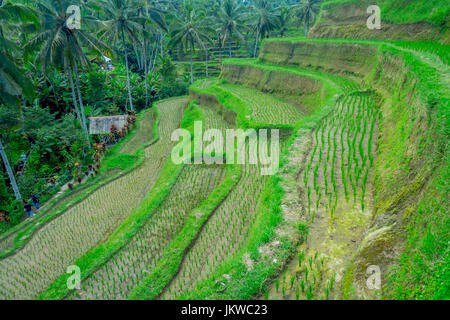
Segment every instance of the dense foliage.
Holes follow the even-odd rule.
[[[236,43],[250,54],[256,54],[259,40],[274,34],[284,35],[301,21],[309,26],[311,20],[302,21],[304,5],[310,1],[282,1],[198,0],[157,1],[132,0],[57,1],[0,0],[0,91],[0,114],[1,140],[14,176],[7,175],[6,164],[2,166],[0,183],[5,186],[0,195],[0,210],[14,218],[14,225],[23,215],[22,204],[14,198],[12,190],[14,178],[24,199],[35,193],[45,200],[58,190],[51,182],[62,178],[77,162],[82,169],[92,163],[94,151],[91,147],[102,137],[88,136],[89,117],[125,114],[131,110],[139,111],[151,107],[154,101],[186,94],[188,85],[198,73],[195,61],[206,60],[205,76],[209,75],[208,60],[214,60],[213,52],[225,52],[232,56]],[[190,69],[172,60],[182,60],[190,56]],[[80,19],[76,18],[77,11],[73,5],[80,9]],[[2,224],[2,230],[10,225]]]

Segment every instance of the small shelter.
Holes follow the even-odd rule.
[[[90,122],[90,134],[93,135],[107,134],[111,132],[112,125],[115,125],[120,132],[127,123],[127,115],[119,115],[117,116],[92,117],[89,118]]]

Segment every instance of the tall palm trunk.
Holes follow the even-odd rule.
[[[84,108],[80,87],[78,69],[75,59],[72,56],[73,65],[75,74],[75,82],[78,95],[78,97],[80,105],[80,110],[83,123],[83,128],[87,136],[88,144],[90,148],[90,143],[87,125],[87,120],[85,115]]]
[[[221,48],[220,63],[222,67],[223,65],[223,60],[226,54],[226,51],[225,44],[222,40],[221,42]]]
[[[124,52],[126,65],[127,79],[127,84],[129,99],[130,105],[130,109],[133,110],[134,110],[132,99],[131,88],[129,71],[129,67],[127,50],[126,46],[124,32],[122,28],[122,41],[124,48]]]
[[[208,65],[209,57],[209,53],[207,48],[205,48],[206,64],[206,76],[208,79],[209,75]]]
[[[10,180],[11,185],[13,189],[13,191],[17,200],[21,201],[22,197],[19,189],[14,175],[7,156],[3,147],[1,140],[0,141],[0,155],[7,171],[8,176]]]
[[[164,43],[163,32],[164,31],[160,30],[160,44],[161,58],[165,57],[164,56]]]
[[[156,52],[157,54],[157,47],[156,45],[155,52],[155,53],[153,57],[153,60],[152,73],[156,65],[157,56]]]
[[[144,63],[145,64],[147,60],[146,54],[146,50],[145,45],[146,45],[145,38],[144,36],[144,38],[143,45],[141,49],[142,49],[141,60],[141,66],[145,69]]]
[[[75,89],[72,72],[72,68],[70,67],[66,57],[66,70],[71,88],[72,97],[77,117],[79,121],[80,125],[84,132],[86,136],[87,141],[89,144],[89,136],[85,126],[79,110],[78,105]]]
[[[133,48],[135,52],[136,58],[137,63],[138,61],[138,66],[139,70],[142,70],[142,67],[140,58],[138,50],[136,44],[135,40],[133,40]]]
[[[259,30],[260,32],[259,27],[257,27],[256,39],[255,43],[254,52],[254,58],[256,58],[258,48],[259,32]]]
[[[191,77],[191,84],[195,83],[194,82],[193,67],[193,45],[191,40],[190,45],[190,61]]]
[[[231,60],[232,57],[232,49],[231,38],[231,34],[230,34],[228,39],[229,49],[229,56]]]
[[[145,108],[149,107],[148,106],[148,65],[146,60],[147,58],[147,50],[145,36],[144,39],[143,55],[145,58],[144,63],[144,67],[145,85]]]
[[[309,31],[309,25],[310,17],[309,10],[305,15],[305,38],[307,38]],[[306,10],[308,10],[307,8]]]

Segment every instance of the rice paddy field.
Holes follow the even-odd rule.
[[[300,192],[304,206],[304,221],[308,221],[309,231],[308,239],[297,249],[296,256],[283,274],[273,285],[266,295],[275,299],[324,299],[341,298],[335,290],[342,278],[342,273],[357,248],[357,242],[361,240],[366,227],[370,222],[373,210],[373,192],[374,160],[377,154],[377,145],[379,109],[370,93],[361,92],[342,96],[329,116],[324,119],[312,133],[308,140],[310,144],[303,160],[304,166],[299,176]]]
[[[184,258],[182,265],[176,277],[172,279],[171,283],[162,295],[161,299],[173,299],[178,297],[195,287],[197,283],[209,277],[220,265],[239,251],[242,247],[250,231],[252,225],[255,221],[262,192],[267,181],[261,174],[257,166],[249,165],[242,168],[242,178],[227,198],[215,212],[200,233],[192,247]]]
[[[170,134],[179,125],[186,100],[184,98],[162,103],[158,106],[161,114],[160,131],[160,140],[145,150],[145,161],[138,169],[123,177],[110,183],[91,194],[88,198],[40,228],[32,237],[24,247],[0,261],[1,271],[1,298],[6,299],[27,299],[34,298],[58,276],[66,271],[67,266],[71,265],[90,248],[100,242],[106,240],[128,215],[149,193],[161,170],[168,158],[171,147]]]
[[[179,177],[177,182],[161,206],[155,212],[152,216],[133,238],[116,254],[98,270],[82,282],[82,290],[72,294],[68,299],[126,299],[134,287],[139,284],[146,275],[156,264],[174,237],[182,228],[191,210],[197,207],[220,182],[223,176],[223,168],[202,166],[186,166]]]
[[[258,122],[270,124],[295,124],[303,114],[298,106],[288,102],[285,102],[273,95],[263,93],[256,90],[237,85],[227,84],[220,85],[220,87],[226,90],[242,100],[252,109],[251,117]]]
[[[258,59],[231,59],[224,64],[243,66],[242,83],[250,83],[255,73],[264,76],[265,85],[272,83],[276,88],[260,91],[250,86],[231,84],[225,76],[199,81],[190,87],[190,96],[161,101],[140,115],[138,129],[117,150],[115,161],[131,161],[133,165],[120,171],[114,179],[85,190],[84,198],[76,192],[48,205],[45,212],[51,218],[30,220],[31,231],[21,234],[26,225],[0,240],[0,250],[7,253],[0,257],[0,299],[64,299],[68,300],[185,299],[287,299],[294,300],[440,298],[450,296],[443,283],[448,281],[448,223],[447,188],[442,179],[448,176],[447,150],[448,140],[447,120],[449,95],[447,45],[381,41],[280,39],[265,40]],[[250,139],[244,140],[244,163],[206,164],[193,156],[183,164],[173,162],[176,129],[184,129],[192,136],[195,132],[194,121],[201,121],[203,128],[203,149],[220,151],[215,156],[228,159],[219,134],[224,138],[233,130],[250,131],[279,130],[279,139],[271,132],[268,139],[280,153],[279,167],[273,174],[265,175],[265,166],[275,150],[262,150],[260,141],[256,144],[259,161],[255,164],[248,159],[252,148]],[[297,104],[280,95],[280,82],[294,80],[299,84]],[[67,266],[79,265],[82,272],[79,289],[67,289]],[[367,285],[368,268],[376,266],[380,271],[381,287],[374,289]],[[358,67],[350,63],[355,57],[361,60]],[[188,147],[196,143],[192,139],[185,142]]]
[[[132,136],[131,140],[119,146],[117,154],[120,162],[121,156],[130,155],[135,155],[138,150],[143,144],[151,142],[154,138],[154,124],[156,116],[154,110],[148,110],[141,115],[141,119],[137,132]],[[42,207],[40,213],[39,220],[55,213],[55,210],[59,214],[78,201],[81,197],[90,193],[90,188],[93,184],[89,182],[89,183],[78,186],[78,188],[67,194],[64,194],[49,201],[50,203]],[[35,221],[35,219],[27,220],[18,228],[7,234],[3,234],[0,239],[0,252],[6,253],[13,248],[18,239],[27,238],[27,235],[20,235],[20,233],[30,225],[40,223],[42,222]],[[101,176],[101,180],[107,180],[119,176],[123,170],[117,169],[103,168]]]

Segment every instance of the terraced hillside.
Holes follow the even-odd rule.
[[[153,111],[144,114],[138,131],[118,149],[116,161],[130,164],[114,173],[118,176],[61,200],[38,219],[30,220],[29,226],[0,239],[0,247],[4,253],[0,261],[0,298],[105,299],[318,299],[445,298],[450,296],[448,281],[448,120],[449,83],[448,48],[444,45],[370,40],[270,39],[265,41],[259,59],[231,59],[225,60],[220,78],[200,81],[191,87],[189,97],[160,102]],[[217,135],[225,137],[230,129],[261,133],[265,130],[278,130],[280,139],[270,133],[268,142],[278,142],[272,150],[258,150],[261,157],[256,165],[247,158],[252,145],[245,140],[245,164],[197,164],[198,156],[185,158],[183,164],[176,164],[169,158],[175,151],[176,130],[180,127],[193,134],[196,121],[202,121],[203,130],[217,129],[204,137],[203,148],[216,151],[221,148]],[[66,267],[78,265],[82,273],[81,289],[68,290]],[[279,147],[281,154],[280,167],[271,175],[264,174],[268,160]],[[381,271],[380,287],[375,289],[367,285],[368,269]],[[215,159],[228,159],[228,150],[219,150]],[[194,141],[183,141],[183,148]]]
[[[432,191],[440,177],[434,173],[433,168],[445,168],[444,158],[435,154],[445,142],[442,119],[448,95],[448,67],[438,56],[402,43],[333,40],[323,41],[289,39],[266,41],[259,60],[226,60],[220,82],[202,83],[191,89],[191,97],[219,112],[220,117],[234,119],[238,126],[248,128],[269,125],[295,131],[290,140],[279,180],[284,196],[278,206],[282,214],[269,236],[257,242],[258,215],[263,216],[264,210],[258,210],[247,244],[240,244],[240,238],[227,248],[242,246],[241,252],[225,261],[214,253],[222,250],[216,243],[222,243],[213,231],[200,235],[193,248],[189,250],[176,276],[164,290],[161,298],[249,298],[260,292],[266,298],[316,299],[345,298],[376,298],[407,294],[407,286],[416,285],[429,290],[421,292],[420,296],[446,296],[448,287],[442,285],[445,275],[445,207],[445,188]],[[410,250],[430,250],[411,239],[423,233],[442,235],[441,249],[434,248],[440,257],[431,258],[443,269],[435,278],[399,278],[398,268],[417,268],[417,258],[398,259],[413,254]],[[289,97],[291,108],[302,101],[305,112],[286,121],[276,103],[279,95]],[[371,265],[381,269],[381,291],[367,288],[367,270]],[[427,232],[420,220],[410,218],[415,209],[420,217],[428,211],[429,218],[440,222]],[[294,81],[305,81],[296,94],[290,84]],[[427,98],[424,89],[432,85],[435,96]],[[429,114],[430,99],[437,105],[436,114]],[[209,230],[229,225],[229,221],[223,220]],[[269,275],[282,271],[281,277],[271,282]],[[212,248],[213,256],[204,259],[205,248]],[[425,203],[434,203],[432,211],[423,207]],[[270,214],[274,218],[278,215],[275,209]],[[278,109],[278,119],[271,113]],[[229,233],[224,231],[226,244]],[[290,85],[280,86],[280,81]],[[267,199],[262,199],[261,208]],[[252,284],[257,279],[259,286]],[[334,110],[328,103],[335,104]]]
[[[350,121],[347,127],[367,132],[367,127],[378,133],[378,144],[371,147],[372,152],[377,150],[377,157],[362,153],[371,146],[360,135],[336,137],[336,150],[343,138],[348,140],[341,151],[345,160],[343,171],[349,175],[341,180],[341,186],[335,189],[331,180],[326,181],[320,171],[330,172],[333,148],[325,145],[329,135],[333,138],[333,131],[320,130],[322,123],[311,140],[319,148],[324,143],[325,154],[321,152],[305,162],[308,174],[302,177],[303,183],[311,188],[308,212],[313,208],[328,207],[329,216],[323,224],[330,225],[327,233],[333,241],[317,240],[320,233],[315,222],[310,225],[308,240],[297,251],[298,258],[276,283],[270,292],[274,297],[325,298],[329,297],[346,298],[402,297],[448,297],[448,286],[444,285],[445,273],[445,228],[446,222],[445,187],[437,188],[446,164],[445,153],[436,150],[445,150],[446,135],[442,118],[448,111],[448,67],[440,55],[412,49],[410,44],[348,40],[315,40],[305,40],[267,41],[259,60],[265,63],[281,65],[291,68],[311,68],[348,77],[371,89],[375,93],[369,105],[373,111],[365,117],[366,127]],[[336,219],[333,203],[333,192],[336,198],[348,198],[360,204],[356,208],[363,209],[361,195],[370,202],[364,201],[364,208],[374,210],[368,215],[357,215],[360,222],[366,220],[366,228],[358,231],[359,222]],[[371,265],[381,268],[381,291],[368,290],[366,270]],[[373,165],[374,185],[359,190],[358,182],[365,174],[361,175],[360,163]],[[343,268],[335,267],[327,269],[327,260],[335,258],[336,253],[346,256],[347,262]],[[417,238],[438,236],[442,239],[428,248],[419,242]],[[341,248],[336,245],[346,241],[346,231],[351,230],[351,245]],[[441,272],[430,276],[424,276],[432,263]],[[344,98],[359,102],[367,100],[367,94]],[[421,287],[424,291],[411,293],[411,286]],[[325,120],[325,124],[340,123],[339,119]],[[426,221],[434,221],[434,227],[428,230]],[[358,114],[358,108],[349,108],[350,114]],[[342,116],[338,106],[333,118]],[[303,197],[307,203],[308,192],[306,187]],[[412,275],[418,270],[422,277],[416,278]],[[323,242],[328,244],[328,249],[317,245]],[[316,162],[324,164],[323,170]],[[314,206],[318,198],[323,200]],[[346,157],[349,148],[353,149]],[[367,181],[371,180],[369,172]]]
[[[0,261],[1,271],[1,297],[5,299],[22,299],[35,297],[70,266],[82,255],[100,242],[105,241],[149,193],[168,157],[171,146],[170,135],[177,127],[181,120],[182,110],[187,100],[179,99],[160,104],[160,140],[145,150],[145,161],[139,168],[95,191],[88,198],[40,228],[32,237],[25,246]]]
[[[320,299],[341,298],[339,290],[335,290],[340,280],[338,273],[343,271],[351,259],[369,224],[373,213],[373,167],[376,157],[378,117],[378,109],[369,93],[355,93],[341,97],[330,115],[326,117],[303,143],[301,148],[307,151],[301,161],[302,165],[298,180],[303,219],[309,225],[309,234],[306,241],[297,251],[296,258],[291,262],[280,283],[276,282],[268,295],[273,298],[310,299]]]
[[[348,216],[348,211],[352,209],[358,198],[358,206],[361,208],[352,214],[354,220],[361,220],[356,216],[364,210],[364,199],[370,204],[371,196],[365,197],[365,188],[371,184],[367,180],[373,163],[375,150],[374,127],[378,119],[369,93],[357,92],[349,93],[358,87],[353,81],[329,74],[327,86],[334,85],[335,92],[349,92],[347,96],[342,96],[332,116],[325,119],[315,130],[310,141],[312,148],[306,155],[309,161],[303,160],[297,164],[305,172],[306,184],[300,184],[305,198],[301,200],[305,207],[309,197],[310,206],[286,215],[284,219],[294,225],[280,230],[278,236],[296,237],[297,232],[292,228],[303,221],[312,224],[316,218],[317,229],[315,235],[318,242],[324,234],[323,220],[327,220],[329,211],[335,212],[335,219],[342,214],[346,218],[346,223],[353,222]],[[297,123],[308,119],[307,115],[299,113],[298,108],[292,103],[280,104],[280,100],[274,96],[254,89],[236,85],[218,83],[217,87],[243,101],[241,105],[251,109],[250,120],[257,116],[262,123],[270,123],[282,126],[287,124],[301,130]],[[255,88],[268,87],[266,83],[273,83],[272,73],[278,81],[285,77],[291,79],[296,78],[297,83],[304,79],[307,84],[325,78],[324,74],[299,70],[294,71],[281,68],[274,69],[267,65],[258,64],[248,59],[247,64],[233,60],[225,63],[238,65],[227,66],[222,77],[226,79],[227,75],[241,65],[249,72],[240,72],[241,77],[237,81],[231,74],[231,81],[249,84],[253,79],[252,75],[259,72],[264,74],[262,83],[253,83]],[[199,277],[195,272],[200,264],[190,262],[193,266],[182,271],[183,275],[175,279],[162,297],[167,298],[175,297],[191,286],[192,280]],[[275,251],[282,241],[276,240],[267,246],[258,247],[258,252],[263,256],[266,251]],[[250,273],[255,262],[248,253],[240,257]],[[298,116],[291,116],[289,121],[284,120],[285,109]],[[353,187],[350,198],[348,191],[344,188],[347,184]],[[366,207],[365,217],[370,216],[371,210]],[[221,98],[225,104],[234,100]],[[364,229],[367,219],[359,223]],[[323,95],[309,91],[310,96]],[[345,131],[345,139],[337,140]],[[314,194],[306,198],[307,190]],[[272,264],[277,261],[272,252]],[[228,287],[227,280],[222,280],[223,285]],[[220,91],[218,102],[221,96],[226,97],[224,93]],[[326,86],[322,84],[313,86],[319,88]],[[205,93],[204,85],[199,91]],[[330,96],[335,100],[339,96]],[[300,90],[306,91],[304,85]],[[188,261],[194,259],[188,256]],[[212,88],[208,92],[215,92]],[[312,106],[308,110],[315,110]],[[195,97],[202,99],[201,95]],[[316,113],[321,111],[319,107]],[[332,178],[328,173],[332,172]],[[339,140],[339,151],[337,146]]]
[[[416,41],[434,41],[449,44],[450,39],[449,26],[449,6],[439,0],[423,1],[397,0],[379,0],[375,2],[367,0],[330,0],[322,4],[318,20],[310,34],[311,38],[320,38],[335,39],[348,38],[371,39],[403,40]],[[370,30],[366,24],[367,20],[371,14],[366,13],[370,5],[377,5],[380,9],[381,29]]]
[[[5,169],[0,196],[0,300],[27,299],[82,300],[305,300],[450,299],[449,131],[450,103],[450,6],[443,0],[334,0],[312,1],[85,1],[74,7],[67,0],[13,1],[0,1],[0,56],[0,120],[1,154]],[[85,115],[109,115],[138,109],[136,126],[131,112],[125,129],[120,134],[111,127],[110,139],[119,142],[100,155],[91,143]],[[27,202],[20,203],[21,194],[28,197],[56,178],[67,167],[71,174],[81,172],[80,163],[90,167],[82,182],[68,184],[53,198],[42,197],[43,207],[33,215]],[[380,14],[381,28],[369,27],[370,7]],[[68,6],[82,15],[83,29],[70,26],[79,15],[66,16]],[[199,80],[189,86],[189,95],[151,103],[156,99],[184,92],[194,77]]]
[[[165,249],[169,246],[171,241],[182,228],[186,221],[191,210],[197,207],[221,181],[223,173],[223,168],[200,166],[190,166],[185,168],[179,177],[177,182],[163,203],[133,238],[116,254],[105,264],[82,283],[82,290],[73,294],[68,298],[97,299],[123,299],[128,297],[132,289],[141,282],[147,273],[157,264]]]
[[[189,218],[189,214],[206,200],[211,192],[221,184],[224,174],[224,166],[186,165],[178,177],[176,182],[167,196],[157,209],[139,230],[120,251],[115,254],[93,274],[83,281],[81,291],[72,294],[69,298],[94,299],[121,299],[128,298],[135,287],[141,285],[143,280],[160,261],[165,251],[169,248],[172,241],[183,228]],[[218,121],[217,117],[205,115],[205,129],[222,127],[226,129],[226,123]],[[110,283],[111,287],[105,287],[105,283]]]

